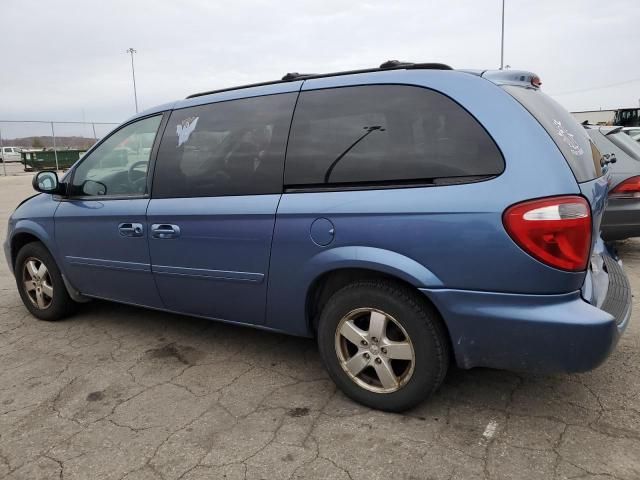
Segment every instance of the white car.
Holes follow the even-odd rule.
[[[0,162],[20,162],[21,158],[20,149],[17,147],[2,147],[0,154]]]

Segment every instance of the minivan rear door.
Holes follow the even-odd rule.
[[[223,100],[173,111],[161,142],[156,163],[152,196],[147,212],[149,243],[153,274],[162,300],[167,310],[241,323],[260,324],[264,322],[269,265],[276,210],[281,197],[285,148],[297,92],[231,99],[224,95]],[[287,84],[286,88],[299,88],[299,84]]]
[[[609,176],[601,166],[602,154],[591,140],[584,129],[567,110],[538,88],[516,85],[505,85],[502,87],[526,108],[538,121],[554,141],[563,155],[577,180],[581,193],[590,202],[593,229],[592,234],[592,260],[585,284],[589,291],[585,298],[597,304],[597,298],[604,298],[607,290],[606,271],[602,267],[604,262],[603,255],[608,255],[600,238],[600,228],[607,201],[609,186]],[[599,275],[606,277],[596,281]]]

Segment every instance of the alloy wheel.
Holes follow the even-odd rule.
[[[389,314],[374,308],[359,308],[347,313],[338,324],[335,335],[335,348],[341,367],[354,382],[364,389],[377,393],[392,393],[403,387],[412,376],[415,366],[415,351],[409,335],[399,322]]]
[[[34,257],[30,257],[24,262],[23,273],[23,282],[26,294],[29,299],[34,306],[41,310],[49,308],[53,300],[54,291],[50,274],[45,264],[40,260]]]

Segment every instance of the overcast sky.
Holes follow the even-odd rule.
[[[125,51],[129,46],[138,49],[135,61],[139,103],[142,109],[199,91],[279,78],[288,71],[323,72],[376,66],[388,59],[444,62],[456,68],[498,68],[500,59],[500,22],[501,0],[418,0],[414,1],[312,0],[283,1],[271,0],[101,0],[58,0],[54,1],[2,0],[1,10],[0,119],[92,120],[121,122],[134,112],[130,58]],[[640,95],[640,62],[636,59],[640,38],[640,0],[506,0],[505,64],[539,73],[545,90],[570,110],[638,106]]]

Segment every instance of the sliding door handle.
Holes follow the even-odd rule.
[[[165,224],[153,224],[151,228],[152,237],[160,239],[171,239],[176,238],[180,236],[180,229],[177,225]]]

